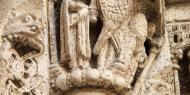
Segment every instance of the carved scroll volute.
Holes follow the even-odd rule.
[[[48,73],[49,59],[48,41],[47,14],[47,0],[21,0],[17,1],[13,0],[1,0],[0,3],[2,9],[0,11],[1,16],[0,19],[0,28],[1,38],[3,39],[2,44],[0,47],[1,54],[0,55],[0,63],[4,65],[4,69],[0,69],[4,72],[3,76],[0,83],[0,93],[4,95],[28,95],[32,94],[39,95],[48,95],[49,93]]]

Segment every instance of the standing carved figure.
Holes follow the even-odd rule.
[[[88,10],[88,6],[83,2],[79,0],[64,0],[62,3],[61,18],[62,28],[61,32],[62,50],[62,61],[69,64],[69,67],[73,69],[84,68],[88,67],[91,54],[89,38],[89,23]]]

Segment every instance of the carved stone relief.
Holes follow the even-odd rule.
[[[156,29],[158,27],[162,27],[156,25],[162,22],[160,21],[157,22],[146,19],[152,17],[146,17],[147,12],[148,9],[142,10],[147,7],[142,3],[144,2],[130,0],[122,1],[110,0],[112,1],[102,0],[93,0],[88,4],[84,1],[64,0],[61,5],[60,14],[60,25],[61,57],[62,68],[58,65],[54,64],[52,68],[52,73],[51,82],[53,88],[55,89],[59,88],[63,93],[71,89],[78,87],[79,89],[88,87],[91,88],[95,87],[101,88],[108,89],[115,92],[115,94],[138,94],[150,68],[155,58],[160,51],[163,43],[162,35],[153,37],[156,32],[162,32],[160,28]],[[99,37],[97,37],[96,43],[90,43],[89,40],[90,29],[89,25],[94,26],[97,24],[98,20],[102,22],[102,27],[100,31]],[[137,80],[135,86],[130,85],[135,81],[134,78],[138,67],[143,69],[144,68],[143,72]],[[149,56],[147,55],[145,49],[144,44],[147,39],[151,47]],[[153,5],[159,6],[155,2],[151,3],[147,2],[146,3],[153,7]],[[94,62],[89,60],[98,60]],[[94,47],[89,47],[93,44]],[[157,19],[156,17],[151,19]],[[152,10],[156,12],[158,11]]]
[[[190,35],[190,10],[190,2],[187,0],[0,0],[0,49],[0,95],[181,95],[189,95],[190,88],[188,84],[190,84],[190,66],[188,62],[190,62],[190,53],[189,49]]]
[[[189,62],[188,58],[189,44],[189,12],[188,7],[189,9],[189,3],[182,2],[177,3],[173,2],[175,3],[168,3],[168,5],[166,7],[166,31],[168,32],[168,36],[170,41],[170,45],[172,57],[173,64],[181,66],[179,67],[174,71],[175,77],[175,83],[177,86],[176,90],[178,93],[178,95],[179,95],[181,91],[181,94],[189,94],[189,81],[186,80],[189,78],[188,73],[186,75],[185,71],[188,71],[189,68],[188,67]],[[178,12],[179,14],[175,13]]]
[[[1,38],[2,38],[0,50],[1,51],[0,58],[1,68],[0,81],[1,79],[0,88],[0,94],[3,95],[48,95],[48,85],[49,87],[48,78],[48,67],[49,63],[48,52],[48,44],[47,18],[45,14],[47,10],[46,9],[46,1],[20,0],[21,1],[15,0],[8,0],[8,2],[5,0],[1,0],[1,5],[3,8],[1,12],[1,18],[0,22],[1,28]]]

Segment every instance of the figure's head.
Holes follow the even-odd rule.
[[[133,32],[135,32],[142,37],[146,38],[147,34],[147,25],[148,27],[147,22],[145,15],[143,13],[139,13],[135,15],[132,19],[130,23],[131,28]]]

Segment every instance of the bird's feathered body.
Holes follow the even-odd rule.
[[[140,44],[144,44],[146,37],[147,24],[145,15],[141,13],[134,13],[136,12],[133,4],[133,0],[96,0],[97,7],[100,16],[103,23],[103,27],[100,34],[98,39],[94,48],[94,54],[98,55],[98,65],[102,65],[107,67],[111,67],[115,68],[113,71],[127,79],[129,83],[131,83],[135,74],[138,64],[138,58],[141,54],[141,50],[138,50],[145,47]],[[123,71],[123,73],[118,73],[118,71]],[[139,41],[142,39],[144,41]],[[138,53],[139,51],[139,54],[135,54]]]
[[[122,35],[123,33],[121,32],[129,32],[128,24],[130,20],[132,15],[133,5],[133,1],[131,0],[96,0],[96,2],[100,16],[103,22],[103,27],[100,35],[94,49],[94,53],[97,54],[100,50],[110,38],[115,40],[116,41],[122,40],[122,38],[118,35]],[[110,37],[114,35],[117,35],[118,37]],[[114,42],[117,43],[121,43],[119,42]],[[114,38],[118,38],[116,39]],[[116,46],[115,44],[114,46]],[[120,45],[119,47],[121,47]]]
[[[97,2],[97,3],[100,8],[99,8],[101,12],[101,17],[102,15],[103,20],[107,20],[105,21],[110,20],[114,22],[112,23],[119,24],[123,23],[123,21],[127,19],[128,19],[128,17],[130,14],[133,3],[132,0],[97,0],[100,2]]]

